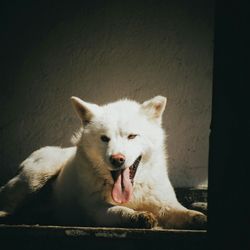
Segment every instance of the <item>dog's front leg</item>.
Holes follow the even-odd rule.
[[[200,212],[194,210],[190,210],[183,207],[174,208],[170,208],[168,207],[167,209],[163,208],[161,210],[158,218],[160,226],[164,228],[186,229],[205,229],[207,224],[207,216]]]
[[[151,228],[156,227],[158,223],[156,218],[151,212],[141,211],[136,211],[132,209],[126,207],[120,206],[113,206],[108,208],[107,208],[103,214],[103,211],[98,213],[97,220],[97,224],[100,226],[123,227],[130,228]]]

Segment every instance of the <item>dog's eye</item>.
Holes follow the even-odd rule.
[[[130,134],[130,136],[129,134],[127,138],[130,140],[130,139],[134,139],[137,135],[138,134]]]
[[[105,135],[103,135],[99,138],[104,142],[109,142],[110,140],[110,138]]]

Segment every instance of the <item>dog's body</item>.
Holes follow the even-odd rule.
[[[46,147],[36,151],[22,163],[20,173],[0,189],[0,218],[13,213],[23,201],[28,194],[34,193],[42,188],[52,177],[56,176],[52,190],[53,204],[58,220],[61,224],[97,226],[142,227],[150,228],[158,226],[165,228],[196,228],[203,227],[206,221],[206,216],[199,212],[187,209],[178,202],[168,177],[165,147],[165,135],[161,125],[161,119],[166,103],[166,98],[158,96],[141,104],[128,100],[122,100],[102,106],[84,102],[78,98],[72,97],[73,104],[82,122],[83,126],[74,139],[75,146],[67,148],[51,147]]]

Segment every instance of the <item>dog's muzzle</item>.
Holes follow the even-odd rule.
[[[135,175],[136,175],[137,170],[140,162],[142,158],[142,156],[140,155],[129,168],[130,171],[129,176],[131,182],[133,185]],[[115,171],[111,171],[111,174],[114,181],[116,181],[116,180],[120,174],[120,172],[123,170],[117,170]]]

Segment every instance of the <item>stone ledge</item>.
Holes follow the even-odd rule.
[[[119,228],[95,227],[79,227],[57,226],[51,226],[29,225],[8,225],[0,224],[0,238],[3,236],[10,236],[17,233],[21,236],[30,236],[34,235],[41,236],[63,237],[86,238],[84,237],[101,238],[112,238],[143,239],[145,238],[150,239],[165,239],[178,237],[178,239],[197,236],[204,237],[206,234],[206,230],[187,230],[165,229],[141,229]]]
[[[0,243],[8,246],[8,249],[23,249],[27,250],[32,249],[54,249],[52,250],[61,249],[115,249],[165,249],[170,249],[174,250],[181,249],[204,249],[207,241],[207,234],[205,230],[169,230],[136,229],[114,228],[102,228],[80,227],[47,226],[30,225],[0,225]]]

